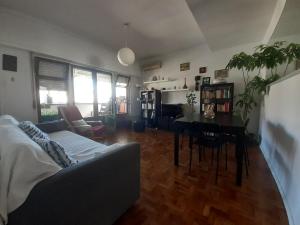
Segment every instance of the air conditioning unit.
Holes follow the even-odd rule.
[[[160,62],[155,62],[153,63],[147,64],[142,66],[142,70],[144,71],[148,71],[152,70],[159,69],[162,67],[162,63]]]

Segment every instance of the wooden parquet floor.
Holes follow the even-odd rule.
[[[230,146],[228,164],[228,171],[225,170],[225,156],[221,156],[221,166],[217,186],[214,181],[215,167],[211,165],[211,157],[210,150],[206,150],[206,159],[198,163],[198,153],[195,147],[192,168],[192,173],[188,174],[188,141],[186,137],[184,140],[184,148],[180,154],[180,167],[175,167],[173,163],[173,134],[165,131],[148,131],[144,133],[137,133],[130,131],[118,131],[116,135],[107,139],[105,144],[117,142],[125,143],[134,141],[141,143],[141,194],[140,198],[116,223],[116,225],[237,225],[287,225],[288,221],[281,197],[270,171],[258,147],[253,147],[249,149],[250,161],[250,173],[248,179],[244,173],[243,186],[238,188],[235,184],[235,162],[233,146]]]

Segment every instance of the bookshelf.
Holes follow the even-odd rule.
[[[145,90],[140,92],[141,115],[141,119],[146,122],[145,123],[147,127],[156,128],[158,125],[158,120],[161,115],[161,92],[158,90]]]
[[[215,113],[232,113],[233,109],[233,103],[234,87],[234,83],[222,83],[220,84],[203,85],[201,86],[200,97],[200,109],[201,113],[204,112],[205,108],[210,104],[214,103],[215,105]]]

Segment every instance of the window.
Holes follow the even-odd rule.
[[[112,78],[110,74],[106,74],[98,72],[97,73],[97,91],[98,111],[98,115],[108,115],[112,114]]]
[[[68,102],[68,83],[67,81],[69,65],[68,64],[46,59],[36,57],[35,60],[36,82],[37,92],[37,99],[38,117],[40,122],[48,121],[58,119],[58,106],[62,105],[66,105]]]
[[[93,80],[92,71],[87,70],[78,68],[73,68],[73,80],[74,98],[74,102],[80,111],[83,117],[90,117],[94,116],[94,87]]]
[[[116,83],[116,108],[117,114],[123,114],[128,113],[128,105],[127,94],[128,90],[127,90],[129,82],[129,77],[118,75]]]
[[[75,67],[77,68],[73,68],[73,77],[74,99],[75,105],[78,107],[83,117],[91,117],[95,116],[112,114],[112,79],[111,75],[106,73],[94,70],[83,68],[79,68]]]

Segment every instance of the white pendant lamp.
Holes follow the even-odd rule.
[[[135,54],[131,49],[127,47],[127,32],[129,25],[129,23],[125,23],[124,25],[125,33],[126,31],[125,38],[125,47],[120,49],[117,56],[119,62],[124,66],[128,66],[133,64],[135,60]]]

